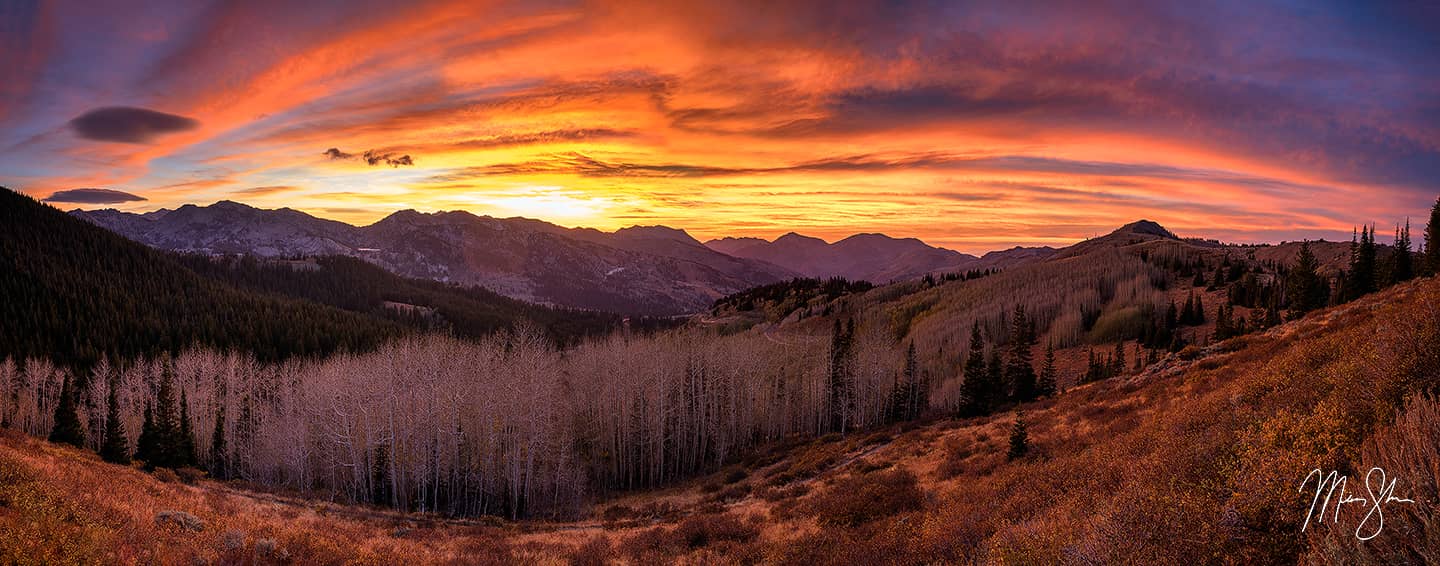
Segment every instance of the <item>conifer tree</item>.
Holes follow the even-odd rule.
[[[1287,273],[1286,291],[1290,304],[1291,317],[1298,317],[1326,305],[1329,297],[1329,286],[1318,273],[1319,264],[1306,240],[1301,246],[1295,265]]]
[[[1014,400],[1018,402],[1026,402],[1036,398],[1036,377],[1032,362],[1031,346],[1033,345],[1033,330],[1027,318],[1023,305],[1016,305],[1012,319],[1009,354],[1005,369],[1005,378]]]
[[[109,393],[107,399],[107,416],[103,443],[99,454],[105,461],[120,464],[130,464],[130,458],[128,447],[128,441],[119,412],[118,393],[118,381],[112,380],[109,386]]]
[[[150,412],[149,435],[142,431],[142,440],[149,440],[145,452],[146,458],[140,458],[137,451],[137,458],[144,461],[147,469],[153,469],[158,467],[175,468],[185,465],[179,420],[174,393],[173,373],[167,362],[163,362],[162,378],[154,405]]]
[[[1231,326],[1233,322],[1227,309],[1227,305],[1223,304],[1218,305],[1215,321],[1215,327],[1213,333],[1213,339],[1216,341],[1224,340],[1232,336]]]
[[[1012,427],[1009,439],[1008,459],[1013,460],[1023,457],[1029,452],[1029,446],[1028,433],[1025,424],[1021,415],[1017,413],[1014,423]]]
[[[1126,368],[1126,364],[1124,346],[1123,340],[1116,343],[1115,350],[1111,360],[1110,373],[1111,376],[1124,374]]]
[[[193,431],[188,412],[188,401],[187,394],[182,390],[180,403],[179,424],[177,444],[177,461],[175,462],[177,467],[193,466],[197,463]]]
[[[985,381],[987,388],[986,394],[987,404],[991,409],[1001,406],[1009,396],[1007,385],[1004,378],[1004,368],[999,346],[991,349],[990,356],[986,368],[986,377]]]
[[[158,451],[158,442],[153,415],[154,411],[151,403],[147,402],[143,414],[143,419],[141,431],[137,439],[137,445],[134,455],[134,459],[149,463],[154,459]]]
[[[54,413],[53,426],[48,438],[50,442],[68,444],[78,447],[84,447],[86,438],[78,414],[73,380],[67,376],[63,379],[61,396]]]
[[[928,402],[927,397],[928,392],[922,391],[922,387],[929,387],[922,384],[915,347],[913,340],[907,348],[904,367],[901,375],[896,378],[888,404],[887,415],[891,421],[907,421],[919,418]]]
[[[1391,285],[1404,282],[1414,278],[1415,274],[1412,252],[1412,245],[1410,237],[1410,225],[1408,217],[1403,228],[1397,225],[1393,252],[1389,259],[1386,271],[1386,279],[1387,285]]]
[[[1432,209],[1429,221],[1425,230],[1424,241],[1424,258],[1425,274],[1430,275],[1440,274],[1440,197],[1436,202]]]
[[[987,393],[984,344],[979,325],[977,320],[972,327],[969,349],[963,369],[963,381],[961,385],[961,416],[976,416],[985,414],[989,411]]]
[[[210,475],[216,478],[225,479],[228,474],[227,462],[228,458],[225,442],[225,407],[222,402],[218,408],[211,440],[210,467]]]
[[[1373,233],[1368,225],[1362,229],[1358,242],[1352,242],[1352,254],[1350,267],[1346,281],[1349,287],[1346,293],[1346,300],[1354,300],[1376,291],[1376,251],[1373,238]]]
[[[1042,397],[1052,397],[1058,393],[1057,372],[1055,361],[1053,343],[1047,345],[1044,361],[1037,382],[1037,394]]]

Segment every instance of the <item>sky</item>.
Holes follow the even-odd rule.
[[[1182,234],[1242,242],[1348,237],[1357,223],[1376,222],[1383,236],[1408,215],[1421,223],[1440,192],[1440,6],[1419,2],[928,2],[832,0],[696,2],[287,1],[88,2],[0,0],[0,184],[60,206],[138,211],[231,200],[367,225],[398,209],[458,210],[606,229],[664,223],[703,239],[725,236],[774,237],[793,231],[833,240],[858,232],[882,232],[973,253],[1019,245],[1064,245],[1144,217]]]

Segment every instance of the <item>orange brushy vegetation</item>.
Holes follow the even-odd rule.
[[[89,452],[49,444],[11,430],[0,431],[0,564],[219,564],[278,564],[513,563],[516,557],[497,528],[482,525],[438,524],[425,519],[352,507],[341,507],[237,491],[209,481],[197,486],[165,482],[135,469],[106,464]]]
[[[247,494],[220,483],[166,484],[136,470],[102,464],[89,455],[7,432],[0,444],[0,562],[63,563],[73,562],[164,563],[230,560],[240,563],[437,563],[712,564],[999,563],[1044,564],[1320,563],[1435,562],[1440,482],[1440,404],[1432,397],[1440,386],[1440,279],[1412,282],[1283,326],[1167,357],[1137,375],[1073,387],[1057,398],[1022,405],[1030,450],[1014,460],[1006,456],[1012,413],[896,425],[874,432],[778,443],[705,477],[666,490],[632,493],[590,505],[589,518],[567,523],[465,523]],[[1299,487],[1313,468],[1355,473],[1379,465],[1401,480],[1396,493],[1420,504],[1387,508],[1385,531],[1362,544],[1353,537],[1359,516],[1301,530],[1311,499]],[[205,522],[201,531],[186,529],[183,519],[156,521],[162,511],[181,511]]]

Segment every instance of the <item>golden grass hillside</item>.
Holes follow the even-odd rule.
[[[139,471],[102,464],[89,455],[9,433],[0,442],[0,563],[251,563],[902,564],[966,563],[1155,564],[1434,563],[1440,543],[1440,459],[1433,440],[1440,436],[1440,406],[1430,397],[1440,382],[1440,279],[1410,283],[1261,333],[1212,345],[1192,360],[1173,355],[1136,376],[1090,384],[1021,408],[1029,433],[1029,454],[1007,458],[1008,435],[1016,414],[898,425],[877,432],[774,445],[709,476],[671,489],[636,493],[592,504],[588,519],[567,523],[465,523],[294,500],[205,481],[196,486],[161,482]],[[1402,479],[1396,492],[1418,503],[1387,509],[1385,530],[1364,544],[1353,537],[1357,516],[1300,532],[1310,501],[1298,488],[1314,468],[1353,474],[1378,464]],[[164,511],[183,511],[204,522],[203,531],[187,530],[182,521],[156,522]]]

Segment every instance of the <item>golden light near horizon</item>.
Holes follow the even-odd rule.
[[[1249,37],[1220,15],[1176,6],[1191,24],[1180,28],[1158,10],[1060,9],[1032,15],[1007,4],[900,6],[866,2],[662,6],[643,2],[536,5],[435,1],[370,12],[361,2],[340,25],[322,4],[290,7],[292,17],[275,20],[259,8],[177,9],[163,14],[100,8],[106,27],[72,25],[96,18],[74,6],[42,5],[15,13],[14,58],[0,101],[0,166],[7,184],[38,197],[85,186],[125,191],[148,201],[71,203],[139,211],[229,199],[365,224],[402,208],[527,216],[566,225],[612,229],[637,224],[667,224],[703,237],[779,235],[793,230],[832,239],[860,231],[910,236],[971,253],[1010,245],[1063,244],[1141,217],[1228,240],[1261,241],[1347,235],[1354,224],[1417,215],[1440,190],[1440,134],[1430,101],[1440,99],[1427,59],[1409,49],[1407,28],[1385,30],[1392,42],[1335,41],[1337,28],[1361,38],[1376,31],[1363,22],[1285,20],[1290,31],[1240,55],[1219,47]],[[1383,64],[1386,73],[1364,74],[1347,62]],[[1251,12],[1258,25],[1282,16]],[[124,29],[158,30],[138,37]],[[66,79],[45,71],[64,66]]]

